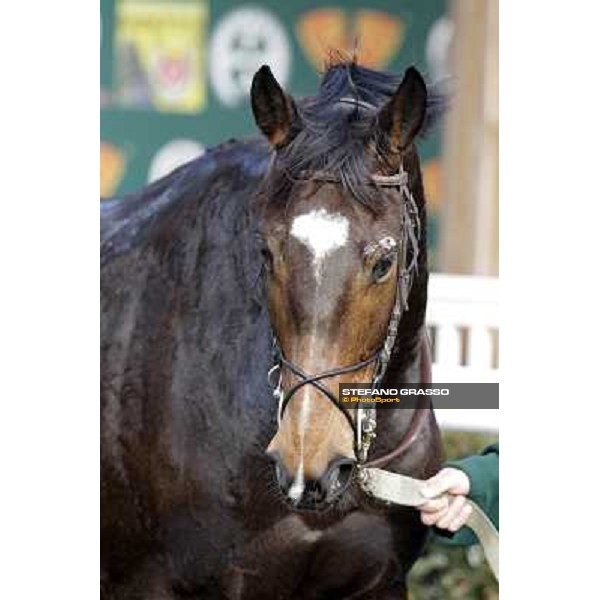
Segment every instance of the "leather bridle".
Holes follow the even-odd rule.
[[[396,449],[384,456],[366,463],[368,452],[376,433],[376,409],[374,405],[353,409],[356,418],[321,381],[326,379],[357,371],[373,363],[376,364],[371,384],[372,389],[378,387],[387,371],[397,336],[400,321],[403,314],[408,308],[408,297],[411,289],[413,273],[417,266],[418,246],[420,235],[420,224],[417,206],[408,184],[408,175],[401,164],[397,174],[390,176],[372,175],[368,184],[379,187],[396,188],[402,196],[401,236],[399,242],[396,293],[394,306],[391,312],[385,339],[376,352],[366,359],[358,361],[350,365],[339,367],[315,374],[307,374],[297,365],[285,357],[276,336],[273,340],[273,356],[274,364],[268,375],[269,382],[274,389],[273,393],[278,402],[278,425],[280,423],[287,405],[298,390],[307,385],[313,385],[342,412],[348,421],[354,433],[356,455],[362,466],[380,466],[403,454],[417,436],[429,409],[421,406],[415,410],[412,421],[407,432]],[[331,174],[319,171],[310,173],[303,172],[299,175],[301,179],[341,184],[340,178]],[[282,390],[282,368],[288,368],[298,379],[287,391]],[[409,244],[412,251],[411,262],[407,265]]]

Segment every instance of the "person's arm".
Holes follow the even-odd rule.
[[[424,494],[432,499],[420,506],[422,521],[427,525],[436,527],[436,532],[448,543],[459,545],[469,545],[478,542],[475,534],[468,528],[463,526],[472,511],[466,503],[467,497],[477,504],[488,516],[497,528],[499,528],[499,445],[495,444],[486,448],[481,454],[447,462],[439,473],[428,480],[424,488]],[[437,498],[446,492],[450,497]]]

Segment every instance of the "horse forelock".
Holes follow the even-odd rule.
[[[300,123],[292,140],[274,154],[268,176],[263,183],[261,195],[265,203],[287,201],[292,185],[304,178],[306,173],[324,171],[340,180],[344,190],[353,198],[374,212],[380,212],[382,199],[375,186],[367,184],[372,174],[374,163],[386,163],[386,157],[380,152],[384,145],[375,123],[378,110],[395,94],[402,79],[399,75],[375,71],[359,65],[355,59],[339,53],[331,53],[317,95],[298,101],[298,108]],[[426,117],[420,136],[429,131],[442,113],[446,98],[432,89],[428,91]]]

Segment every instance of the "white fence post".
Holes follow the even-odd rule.
[[[499,371],[494,362],[494,339],[492,332],[498,329],[498,278],[489,277],[431,274],[429,282],[427,325],[434,330],[433,379],[436,383],[480,382],[499,382]],[[474,410],[458,409],[444,409],[435,411],[442,426],[463,429],[498,430],[498,411],[487,409]],[[467,333],[461,337],[461,329]],[[463,349],[463,340],[466,345]]]
[[[453,322],[441,322],[436,325],[436,345],[434,362],[449,366],[459,366],[461,349],[460,338],[460,333],[458,328]]]

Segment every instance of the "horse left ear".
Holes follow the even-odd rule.
[[[427,100],[427,90],[426,85],[420,73],[414,67],[410,67],[406,71],[403,79],[393,97],[380,109],[377,119],[379,130],[387,136],[389,147],[392,152],[400,152],[409,146],[422,127],[425,119]]]
[[[291,139],[294,126],[297,122],[298,116],[297,110],[293,99],[284,93],[268,66],[264,65],[254,75],[251,88],[251,100],[255,121],[272,146],[277,148],[285,145]]]

